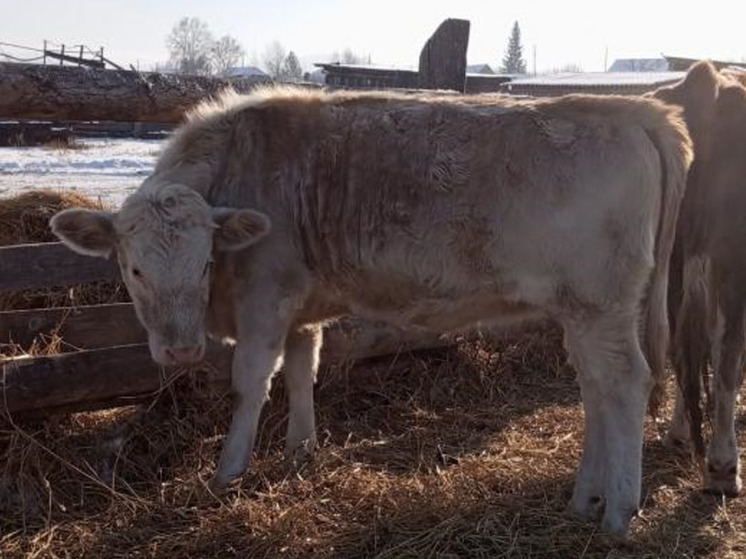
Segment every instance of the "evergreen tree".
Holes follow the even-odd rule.
[[[288,81],[293,82],[297,82],[301,80],[303,76],[302,68],[297,57],[293,51],[290,51],[286,57],[283,64],[283,77]]]
[[[526,64],[523,58],[523,49],[521,44],[520,29],[517,20],[513,27],[505,56],[503,58],[501,71],[504,73],[519,74],[526,74]]]

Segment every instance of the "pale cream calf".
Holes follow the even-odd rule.
[[[662,377],[668,331],[665,310],[668,264],[689,155],[689,140],[675,111],[654,100],[578,97],[550,101],[518,102],[495,97],[419,97],[388,94],[328,94],[270,89],[244,99],[227,98],[198,109],[170,142],[151,177],[113,214],[71,211],[58,214],[51,223],[57,235],[73,249],[95,255],[116,254],[140,318],[148,330],[153,358],[164,364],[191,362],[203,356],[205,334],[236,340],[232,377],[237,404],[213,486],[223,487],[248,468],[260,411],[268,395],[272,375],[283,363],[291,402],[287,442],[291,451],[315,442],[312,390],[318,359],[321,322],[348,313],[414,328],[452,331],[482,321],[512,320],[526,316],[547,316],[564,326],[570,358],[578,370],[586,419],[586,441],[570,508],[582,516],[592,516],[600,496],[605,500],[604,529],[623,534],[640,503],[642,424],[651,386]]]

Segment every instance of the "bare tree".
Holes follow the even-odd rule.
[[[235,38],[229,35],[225,35],[213,43],[211,51],[211,61],[213,73],[219,76],[226,76],[230,68],[238,65],[241,60],[245,55],[245,51]]]
[[[578,64],[574,63],[566,63],[561,66],[551,69],[548,73],[582,73],[583,71],[582,67]]]
[[[356,53],[349,48],[345,48],[341,55],[339,51],[333,51],[328,58],[330,63],[355,64],[370,64],[371,60],[370,55],[366,56],[360,55]]]
[[[264,64],[265,68],[272,78],[279,80],[284,79],[284,63],[287,56],[287,52],[283,46],[279,41],[274,41],[265,49],[264,58]]]
[[[284,61],[283,66],[283,77],[286,81],[297,82],[303,78],[303,72],[301,66],[297,57],[293,51],[290,51]]]
[[[353,52],[350,48],[346,48],[342,54],[342,58],[341,62],[345,64],[360,64],[364,63],[365,59],[364,57]]]
[[[210,71],[210,55],[213,42],[212,36],[206,23],[195,17],[183,17],[174,27],[166,39],[166,44],[170,54],[171,63],[181,74],[209,75]]]

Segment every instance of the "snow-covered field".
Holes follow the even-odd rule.
[[[127,195],[137,188],[141,182],[151,171],[164,143],[160,140],[108,139],[84,139],[77,142],[83,145],[83,149],[52,149],[45,147],[0,147],[0,197],[5,197],[36,189],[47,189],[76,191],[110,205],[119,205]]]

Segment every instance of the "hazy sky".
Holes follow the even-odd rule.
[[[336,0],[24,0],[0,0],[0,41],[40,47],[44,39],[67,44],[85,44],[93,48],[104,46],[108,57],[121,64],[139,63],[142,70],[169,58],[163,41],[178,18],[194,15],[206,21],[215,35],[231,34],[245,46],[249,59],[260,60],[267,44],[276,40],[297,53],[305,67],[333,52],[350,48],[357,53],[370,56],[374,63],[401,66],[416,66],[422,45],[442,20],[450,16],[471,20],[468,62],[499,64],[506,46],[509,32],[515,19],[521,27],[525,57],[531,70],[534,45],[539,71],[573,63],[588,71],[603,70],[605,48],[610,62],[619,57],[654,57],[664,54],[727,59],[738,61],[746,60],[746,2],[741,0],[692,2],[626,0],[618,3],[575,0],[433,0],[418,2],[403,0],[346,1]]]

